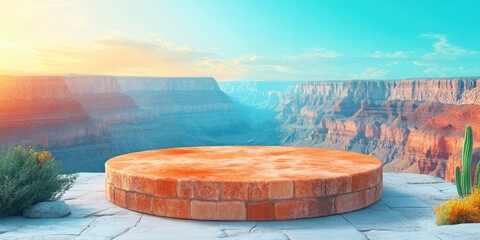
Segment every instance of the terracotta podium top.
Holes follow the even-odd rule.
[[[167,149],[139,152],[123,155],[113,158],[107,162],[107,166],[112,169],[133,174],[161,178],[221,181],[263,181],[313,179],[334,177],[344,175],[353,175],[357,173],[369,172],[380,167],[382,163],[374,157],[352,152],[324,149],[292,147],[227,146],[225,147],[200,147]]]

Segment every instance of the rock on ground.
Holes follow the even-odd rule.
[[[67,217],[55,219],[29,219],[18,216],[0,219],[0,239],[158,239],[167,240],[190,239],[260,240],[345,239],[371,239],[412,239],[416,240],[479,239],[480,233],[480,224],[467,224],[447,226],[437,226],[431,207],[456,195],[455,186],[441,179],[425,175],[398,173],[384,173],[384,193],[382,199],[370,207],[349,213],[325,217],[298,220],[280,221],[236,222],[180,220],[153,216],[134,212],[117,206],[107,201],[104,196],[104,174],[81,173],[74,186],[64,195],[63,200],[70,206],[72,213]]]
[[[41,202],[31,207],[24,210],[23,212],[23,216],[27,218],[37,219],[48,218],[60,218],[68,215],[71,213],[70,209],[64,201],[48,201],[44,202]]]

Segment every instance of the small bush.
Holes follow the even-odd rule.
[[[471,194],[461,198],[456,197],[446,201],[440,205],[434,207],[434,211],[437,217],[437,224],[440,225],[456,224],[465,223],[480,223],[480,189],[476,188],[473,188]]]
[[[21,214],[23,210],[42,201],[53,200],[58,200],[63,194],[67,190],[71,187],[77,176],[75,175],[60,175],[61,171],[60,163],[53,158],[52,154],[48,151],[37,151],[32,148],[26,148],[19,145],[14,147],[2,147],[0,150],[0,217]]]

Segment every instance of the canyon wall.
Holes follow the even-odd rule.
[[[232,102],[220,89],[213,78],[171,78],[68,75],[64,76],[0,76],[0,143],[5,144],[19,144],[51,149],[57,159],[63,162],[65,172],[92,171],[103,171],[103,163],[111,157],[129,152],[160,148],[188,146],[242,144],[249,136],[248,126],[237,113]]]
[[[454,78],[452,79],[412,79],[389,81],[342,81],[320,82],[293,82],[281,89],[269,88],[274,83],[220,83],[222,89],[240,103],[250,105],[256,108],[274,109],[279,125],[273,129],[280,137],[280,144],[330,148],[366,153],[377,157],[382,160],[387,171],[400,171],[430,174],[452,180],[454,167],[459,164],[465,126],[469,124],[473,127],[475,142],[473,147],[480,147],[480,87],[478,78]],[[263,89],[264,98],[259,105],[251,102],[259,96],[258,89]],[[281,96],[269,103],[267,95]]]

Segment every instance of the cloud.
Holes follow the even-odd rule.
[[[36,49],[38,53],[37,59],[44,65],[44,68],[53,73],[86,73],[101,74],[124,75],[147,75],[170,76],[217,76],[222,79],[230,79],[241,73],[241,69],[237,68],[236,63],[230,60],[223,61],[219,56],[212,53],[196,50],[187,46],[178,46],[167,41],[150,39],[136,40],[110,39],[97,39],[89,42],[87,46],[82,47],[68,46],[60,46]]]
[[[278,72],[289,73],[294,73],[294,71],[292,71],[289,67],[283,66],[275,66],[275,68]]]
[[[433,52],[425,54],[424,57],[426,58],[449,57],[456,57],[476,55],[480,53],[478,51],[470,50],[452,44],[448,42],[448,35],[430,33],[419,35],[425,38],[430,38],[436,40],[433,44]]]
[[[458,76],[467,76],[476,75],[480,72],[480,68],[469,68],[464,66],[460,66],[458,67],[450,67],[444,68],[434,67],[430,67],[424,70],[423,73],[427,75],[429,77],[440,77],[453,76],[451,75]]]
[[[438,68],[432,67],[430,68],[428,68],[423,71],[425,73],[423,74],[432,75],[441,75],[441,76],[443,75]]]
[[[322,79],[328,76],[328,71],[319,70],[325,62],[339,58],[340,53],[322,48],[313,48],[297,55],[263,56],[252,54],[247,54],[236,56],[228,56],[216,51],[205,51],[196,49],[189,46],[180,46],[170,41],[164,39],[155,34],[150,34],[145,36],[131,39],[115,38],[106,38],[90,40],[87,44],[80,46],[57,46],[35,49],[37,53],[36,60],[42,63],[43,67],[52,73],[79,73],[121,75],[147,75],[170,76],[213,76],[221,81],[233,79],[249,78],[258,79],[266,78],[277,79],[289,78],[290,79],[303,78],[308,76],[309,80]]]
[[[432,66],[432,64],[420,61],[412,61],[412,64],[418,66]]]
[[[214,60],[208,58],[203,61],[213,68],[217,67],[221,67],[224,71],[229,72],[228,68],[237,70],[236,78],[265,79],[274,79],[278,80],[285,79],[301,79],[314,80],[331,79],[333,75],[328,72],[326,66],[330,61],[334,61],[340,57],[340,53],[320,48],[315,48],[296,55],[268,56],[263,56],[251,54],[247,54],[230,58],[222,56]]]
[[[375,67],[373,67],[369,66],[371,67],[366,67],[361,73],[357,74],[349,74],[350,78],[353,79],[378,79],[382,77],[388,73],[390,71],[382,69]]]
[[[412,52],[398,51],[391,53],[386,53],[379,51],[375,51],[375,52],[368,54],[367,55],[367,56],[379,59],[402,59],[409,58],[411,53]]]
[[[311,48],[313,49],[309,49],[306,53],[300,55],[292,56],[285,56],[286,59],[291,60],[300,60],[311,59],[309,60],[323,59],[336,58],[341,56],[338,52],[327,50],[323,48]]]

